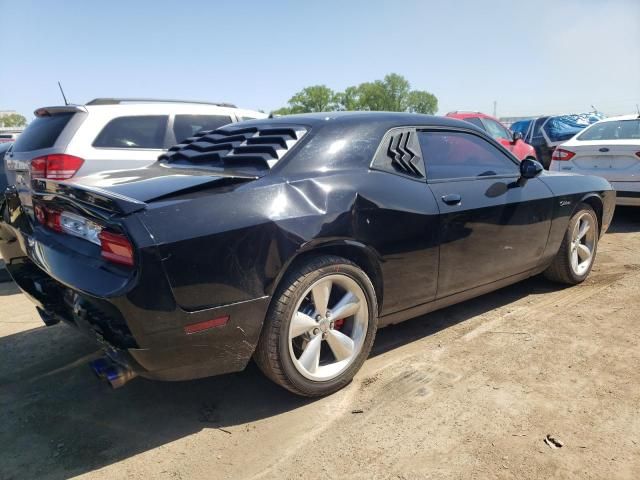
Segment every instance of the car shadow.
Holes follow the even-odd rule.
[[[619,206],[616,207],[613,219],[607,233],[627,233],[640,231],[640,207],[635,207]]]
[[[298,397],[268,381],[252,362],[244,372],[185,382],[156,382],[138,378],[118,390],[114,390],[91,373],[88,362],[100,355],[93,343],[67,325],[60,324],[52,327],[41,327],[0,338],[0,425],[0,444],[4,445],[4,454],[13,460],[0,466],[0,478],[64,478],[89,472],[206,429],[220,429],[225,432],[229,428],[294,410],[315,401]],[[535,278],[455,306],[382,329],[378,333],[371,356],[376,356],[420,339],[535,292],[552,290],[557,287]]]
[[[295,410],[315,401],[296,396],[268,381],[252,362],[244,372],[198,380],[172,383],[135,379],[122,389],[114,390],[91,373],[87,363],[99,355],[95,345],[71,327],[61,324],[51,327],[39,327],[0,338],[0,444],[3,450],[0,465],[0,478],[65,478],[93,471],[207,429],[221,429],[225,435],[236,426]],[[382,329],[378,333],[371,356],[380,355],[533,294],[541,294],[563,288],[538,277],[525,281],[442,310]],[[612,230],[616,232],[635,231],[640,224],[632,212],[617,214]]]

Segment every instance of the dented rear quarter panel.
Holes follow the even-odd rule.
[[[378,126],[373,131],[361,132],[374,127],[366,125],[332,131],[332,125],[316,127],[301,149],[260,179],[226,189],[199,192],[149,204],[147,209],[138,214],[159,246],[163,265],[177,303],[186,310],[194,310],[272,295],[283,273],[297,257],[327,246],[345,245],[360,249],[379,266],[384,295],[381,311],[382,315],[431,300],[436,294],[438,259],[438,207],[426,183],[367,169],[387,128]],[[401,277],[423,288],[407,289],[405,282],[396,281]],[[316,135],[322,127],[323,135]]]

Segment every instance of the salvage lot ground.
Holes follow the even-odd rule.
[[[619,208],[610,232],[602,239],[595,268],[586,284],[566,289],[537,278],[379,332],[372,356],[349,387],[330,397],[313,401],[296,398],[264,379],[254,366],[239,374],[183,383],[159,383],[138,379],[116,392],[94,378],[86,363],[97,355],[94,345],[66,325],[43,328],[33,308],[11,283],[0,284],[0,479],[65,478],[78,475],[90,478],[407,478],[623,478],[640,479],[640,211]],[[564,447],[552,449],[542,441],[548,433],[562,440]]]

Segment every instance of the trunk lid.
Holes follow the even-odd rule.
[[[41,194],[53,194],[57,196],[66,197],[106,210],[126,215],[146,208],[148,203],[195,191],[216,187],[221,187],[256,180],[257,176],[244,174],[188,168],[175,168],[163,166],[159,161],[150,166],[138,169],[105,172],[66,181],[34,180],[33,185],[35,190]]]
[[[604,143],[600,142],[583,142],[579,145],[567,145],[566,149],[575,153],[574,157],[568,162],[574,167],[570,170],[577,173],[601,176],[610,181],[640,181],[640,158],[637,154],[640,150],[640,145],[625,141]]]

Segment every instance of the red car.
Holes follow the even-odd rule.
[[[447,113],[445,116],[467,121],[475,125],[485,131],[499,142],[521,161],[526,158],[536,159],[535,149],[530,145],[524,142],[520,132],[513,132],[506,127],[495,118],[480,112],[462,112],[457,111]]]

